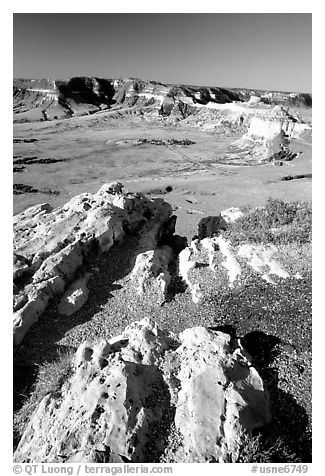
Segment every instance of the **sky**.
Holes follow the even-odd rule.
[[[308,13],[196,13],[192,14],[134,13],[101,13],[97,14],[57,13],[14,13],[13,18],[13,76],[19,78],[38,78],[67,79],[73,76],[122,77],[134,77],[169,83],[311,92],[312,72],[312,15]]]

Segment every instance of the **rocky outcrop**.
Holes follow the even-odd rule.
[[[305,93],[282,91],[258,90],[247,89],[239,88],[232,88],[231,90],[238,94],[243,101],[247,101],[251,103],[256,103],[261,102],[265,104],[272,105],[279,105],[289,107],[312,107],[312,98],[311,94]]]
[[[266,281],[272,285],[276,285],[279,278],[285,279],[290,277],[283,264],[277,257],[277,248],[272,244],[263,245],[261,244],[243,244],[238,246],[234,246],[220,234],[219,236],[207,237],[201,240],[197,239],[193,240],[190,246],[181,251],[178,257],[178,267],[180,275],[189,288],[193,302],[198,303],[210,295],[212,291],[215,294],[220,287],[229,286],[230,288],[242,285],[242,278],[246,276],[247,272],[255,274],[261,279]]]
[[[148,113],[152,112],[164,116],[175,116],[181,119],[185,119],[189,116],[202,113],[202,108],[207,110],[210,116],[214,115],[213,110],[223,110],[223,106],[232,105],[236,107],[240,103],[247,103],[248,109],[264,102],[261,106],[271,105],[311,107],[311,95],[298,93],[267,91],[257,91],[245,89],[228,89],[216,87],[165,84],[154,81],[146,81],[135,78],[122,78],[110,79],[94,77],[74,77],[66,81],[58,80],[43,80],[15,79],[13,88],[14,118],[15,122],[22,122],[59,119],[88,114],[117,107],[135,108],[143,112],[143,107]],[[299,125],[295,133],[301,133]]]
[[[221,332],[201,327],[190,328],[177,335],[158,329],[154,322],[146,318],[127,327],[121,336],[93,344],[86,342],[80,346],[75,356],[70,377],[56,393],[48,394],[41,402],[33,415],[22,437],[14,456],[16,463],[95,462],[224,462],[237,456],[244,432],[249,432],[268,423],[271,418],[269,397],[262,380],[239,340]]]
[[[311,138],[311,126],[301,121],[298,116],[294,116],[289,114],[288,110],[280,106],[276,106],[272,109],[250,109],[253,113],[249,115],[249,120],[247,121],[248,129],[246,133],[229,147],[228,162],[236,164],[257,164],[272,161],[278,156],[285,160],[291,160],[298,155],[288,150],[284,151],[282,142],[286,141],[289,142],[288,138],[292,138],[310,142]]]
[[[139,234],[139,252],[157,248],[157,243],[170,227],[170,220],[172,213],[172,207],[161,199],[150,199],[139,193],[123,193],[121,183],[105,184],[96,194],[84,193],[73,198],[61,208],[54,210],[46,203],[33,207],[14,217],[14,251],[15,255],[14,266],[14,341],[19,344],[29,328],[45,310],[49,302],[53,297],[61,295],[76,278],[77,273],[83,268],[86,260],[90,255],[107,251],[128,233]],[[80,281],[66,294],[66,299],[78,307],[86,298],[85,281],[82,285]]]
[[[222,211],[220,214],[227,224],[230,223],[232,223],[238,219],[244,216],[244,214],[239,208],[235,207],[231,207],[227,209]]]
[[[198,224],[198,236],[199,240],[201,240],[207,237],[213,236],[213,234],[219,234],[221,230],[226,230],[227,226],[226,222],[223,218],[221,214],[218,216],[208,216],[201,219]]]
[[[265,140],[270,141],[282,134],[282,128],[285,116],[284,111],[283,111],[277,107],[275,107],[272,112],[262,110],[252,118],[247,134],[243,137],[246,139],[259,140]]]
[[[77,115],[81,115],[90,114],[100,110],[108,108],[113,102],[114,88],[110,80],[98,78],[74,77],[67,81],[55,80],[28,80],[18,79],[14,80],[13,99],[14,120],[18,122],[40,121],[67,118]]]
[[[283,137],[284,132],[289,137],[298,138],[301,133],[306,130],[311,128],[311,126],[301,121],[298,116],[294,116],[289,114],[288,110],[280,106],[275,106],[271,111],[267,110],[257,110],[250,123],[249,129],[247,133],[244,137],[248,139],[250,138],[255,139],[271,141],[277,137]]]
[[[153,299],[163,302],[166,296],[171,277],[168,269],[174,257],[173,249],[166,245],[165,244],[164,246],[149,250],[138,254],[136,260],[131,276],[131,278],[135,285],[136,291],[139,295],[143,295],[145,292],[147,299],[150,292],[153,294]]]
[[[116,106],[133,107],[141,108],[145,107],[157,111],[163,115],[169,115],[175,110],[183,109],[185,105],[205,105],[209,103],[226,103],[239,99],[238,94],[229,90],[215,87],[191,86],[163,84],[153,81],[145,81],[134,78],[127,78],[107,79],[95,77],[74,77],[67,81],[57,80],[31,80],[15,79],[13,96],[14,102],[14,120],[18,122],[48,120],[67,118],[78,115],[90,114]]]

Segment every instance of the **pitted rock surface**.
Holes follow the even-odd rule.
[[[164,246],[138,254],[136,260],[134,268],[132,272],[131,278],[134,282],[137,294],[142,295],[151,291],[153,292],[154,298],[162,302],[164,301],[171,278],[168,268],[169,265],[173,259],[173,251],[169,246],[165,245]]]
[[[86,342],[80,346],[74,358],[72,374],[57,393],[46,395],[32,416],[15,453],[15,462],[103,462],[103,455],[106,461],[157,462],[168,450],[168,439],[173,427],[180,434],[180,444],[173,450],[175,462],[192,462],[225,461],[230,452],[233,456],[238,450],[244,429],[249,432],[270,422],[270,401],[262,380],[239,341],[226,334],[201,327],[190,328],[177,335],[158,329],[153,321],[147,318],[128,326],[121,335],[108,341],[101,341],[94,344]]]

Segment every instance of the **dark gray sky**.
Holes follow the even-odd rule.
[[[109,13],[95,14],[59,13],[39,14],[19,14],[14,14],[14,77],[63,79],[78,75],[112,77],[135,77],[158,80],[162,82],[299,91],[311,92],[312,28],[312,15],[307,13],[266,13],[158,14],[117,14]]]

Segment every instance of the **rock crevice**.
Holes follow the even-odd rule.
[[[127,233],[136,233],[139,237],[139,251],[155,250],[164,233],[168,235],[172,213],[172,207],[162,199],[150,199],[141,194],[123,193],[121,183],[106,184],[95,194],[84,193],[73,198],[61,208],[54,210],[47,204],[37,205],[14,217],[14,343],[19,344],[30,327],[44,311],[52,298],[62,294],[75,279],[79,279],[86,262],[91,255],[106,252],[116,243],[120,242]],[[164,281],[168,286],[168,273],[162,273],[162,289],[164,293]],[[158,257],[159,252],[151,251]]]

